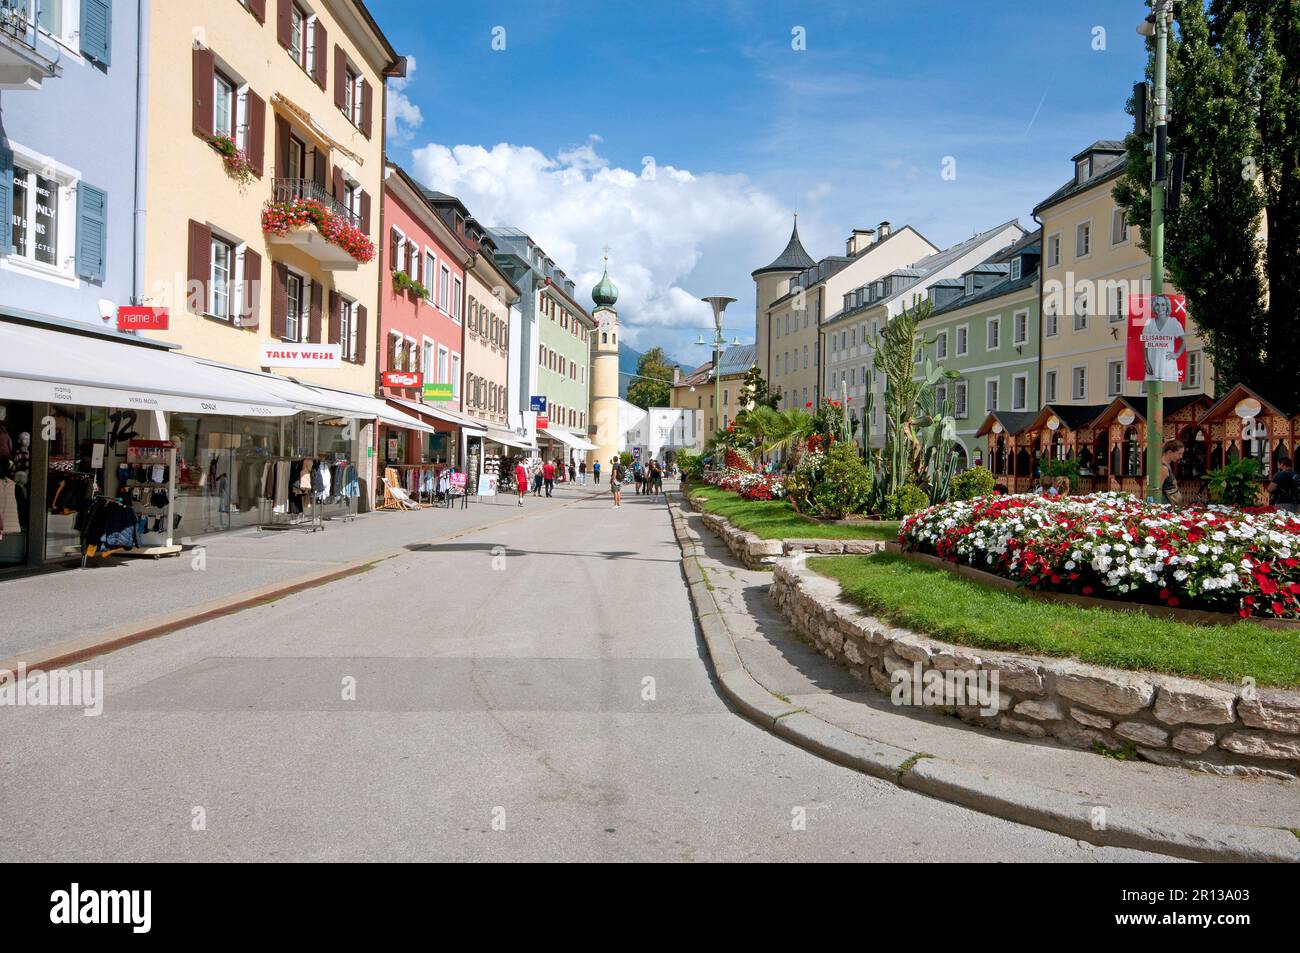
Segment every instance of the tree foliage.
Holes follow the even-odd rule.
[[[652,407],[666,407],[670,405],[671,387],[674,371],[661,347],[653,347],[638,358],[636,377],[627,389],[627,401],[644,409]]]
[[[1203,335],[1215,368],[1219,394],[1235,383],[1266,384],[1279,399],[1300,402],[1300,320],[1300,104],[1300,4],[1292,0],[1211,0],[1176,4],[1177,28],[1170,38],[1167,75],[1170,98],[1169,151],[1186,156],[1181,208],[1165,215],[1166,266],[1171,283],[1187,296],[1189,314]],[[1151,156],[1148,142],[1131,133],[1126,140],[1127,166],[1113,193],[1133,224],[1141,225],[1140,245],[1149,252]],[[1267,239],[1257,238],[1266,221]]]

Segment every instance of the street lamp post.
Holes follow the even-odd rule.
[[[1155,37],[1154,79],[1150,249],[1151,267],[1151,293],[1153,297],[1163,293],[1164,273],[1164,231],[1167,153],[1168,92],[1167,87],[1167,44],[1173,0],[1154,0],[1152,14],[1137,28],[1140,34]],[[1163,438],[1163,382],[1158,379],[1147,380],[1147,445],[1148,497],[1151,502],[1159,502],[1161,493],[1161,462]]]
[[[712,307],[715,330],[715,337],[712,343],[715,357],[713,371],[715,382],[715,399],[714,412],[715,424],[714,433],[718,433],[721,416],[721,379],[720,370],[721,358],[725,342],[723,335],[723,317],[725,309],[730,303],[734,303],[737,299],[725,296],[710,296],[700,299]],[[697,344],[705,344],[702,334]]]

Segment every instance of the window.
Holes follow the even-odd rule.
[[[432,381],[434,369],[434,342],[425,337],[423,344],[423,357],[422,370],[425,380]]]
[[[287,277],[286,340],[291,341],[302,341],[302,331],[306,323],[302,320],[304,316],[304,307],[309,298],[303,279],[298,275],[290,272]]]
[[[1077,366],[1072,369],[1072,390],[1071,395],[1073,400],[1085,400],[1087,396],[1087,366]]]
[[[1087,257],[1091,251],[1091,221],[1080,223],[1076,226],[1076,244],[1075,257],[1080,258]]]
[[[1082,184],[1089,176],[1089,159],[1086,157],[1076,162],[1076,174],[1075,178],[1076,184]]]
[[[954,383],[954,416],[960,419],[964,419],[968,417],[968,400],[967,396],[968,386],[966,381],[959,380]]]
[[[1057,401],[1057,371],[1052,370],[1045,372],[1044,378],[1045,402],[1049,403]]]
[[[343,297],[340,301],[340,331],[341,355],[344,360],[356,361],[358,353],[358,307],[357,303]]]
[[[362,95],[361,78],[355,70],[348,66],[345,72],[343,113],[354,126],[360,127],[362,122]]]
[[[975,291],[975,277],[972,273],[965,276],[964,293],[966,295],[972,295]]]
[[[1127,304],[1125,288],[1122,284],[1116,283],[1111,289],[1111,305],[1109,319],[1110,323],[1121,323],[1127,320]]]
[[[1086,289],[1079,292],[1075,299],[1073,313],[1073,330],[1077,332],[1086,330],[1088,326],[1089,295]]]
[[[988,320],[987,328],[986,349],[992,351],[1000,348],[1000,317],[995,317]]]
[[[439,346],[437,356],[437,378],[436,383],[449,383],[449,352],[447,348]]]
[[[1010,280],[1015,281],[1020,279],[1022,275],[1022,260],[1020,257],[1012,258],[1010,265]]]
[[[452,386],[453,399],[459,399],[461,390],[460,382],[461,356],[457,353],[451,354],[451,375],[450,382]]]
[[[968,326],[964,325],[956,328],[956,356],[965,356],[968,352],[968,342],[969,330]]]
[[[935,347],[936,351],[936,360],[942,360],[947,358],[948,354],[948,333],[945,331],[937,334]]]
[[[1117,207],[1112,211],[1112,226],[1111,245],[1118,245],[1126,243],[1128,239],[1128,229],[1125,210]]]
[[[1183,386],[1183,390],[1196,390],[1202,386],[1202,351],[1189,351],[1187,355],[1187,365],[1186,374]]]
[[[237,132],[236,125],[236,84],[217,71],[214,75],[214,135],[227,136],[234,140]]]
[[[15,162],[11,197],[12,240],[12,256],[39,265],[64,271],[73,249],[70,223],[74,221],[72,182],[63,183],[57,178],[45,176]]]
[[[1026,409],[1027,405],[1027,374],[1015,374],[1012,379],[1012,396],[1013,410],[1022,411]]]
[[[211,316],[224,320],[231,320],[233,313],[232,293],[234,284],[235,257],[233,244],[214,236],[211,243],[210,274],[208,312]]]
[[[1055,311],[1055,306],[1049,303],[1045,309],[1044,318],[1044,328],[1043,332],[1045,337],[1053,337],[1058,334],[1059,326],[1059,321],[1058,316]]]
[[[1017,311],[1013,316],[1013,344],[1018,345],[1023,345],[1027,343],[1028,339],[1028,311]]]
[[[452,308],[452,316],[455,321],[460,322],[461,318],[461,301],[463,290],[462,280],[458,277],[454,279],[453,287]]]
[[[1047,266],[1052,267],[1059,266],[1061,261],[1061,237],[1059,233],[1048,237],[1047,245]]]
[[[986,413],[990,413],[998,410],[999,386],[1000,382],[998,378],[988,378],[986,381],[986,398],[985,405]]]
[[[1107,365],[1107,396],[1112,397],[1120,395],[1123,389],[1124,373],[1124,366],[1122,361],[1110,361]]]
[[[308,45],[307,26],[308,15],[295,3],[291,9],[290,54],[296,63],[303,68],[307,69],[307,49]]]
[[[439,291],[438,290],[439,297],[438,301],[440,309],[447,313],[449,309],[449,303],[448,299],[450,292],[450,270],[446,265],[442,265],[440,270]]]

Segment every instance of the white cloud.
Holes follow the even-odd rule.
[[[696,356],[687,342],[712,325],[711,312],[699,297],[726,292],[740,299],[727,317],[728,335],[753,340],[753,285],[748,273],[781,252],[790,231],[789,211],[744,175],[697,174],[645,158],[637,170],[614,166],[598,150],[599,136],[588,141],[550,156],[531,146],[500,143],[493,146],[428,144],[413,151],[412,173],[428,186],[458,196],[482,223],[522,227],[577,284],[580,303],[589,304],[589,291],[600,276],[605,245],[610,247],[610,275],[620,290],[618,307],[627,343],[641,349],[659,343],[684,362]]]
[[[413,139],[415,132],[423,123],[423,117],[420,109],[403,91],[413,80],[417,65],[415,57],[408,55],[406,77],[394,77],[388,81],[387,114],[386,132],[391,143],[395,145],[405,145]]]

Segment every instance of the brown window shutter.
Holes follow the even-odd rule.
[[[369,195],[366,191],[362,190],[360,197],[360,206],[361,228],[362,232],[369,236],[371,223],[371,200]]]
[[[265,16],[266,0],[247,0],[247,8],[258,21],[260,23],[265,23]]]
[[[327,63],[327,31],[318,16],[313,29],[313,79],[322,90],[326,89],[328,68]]]
[[[214,134],[214,81],[215,63],[213,51],[205,48],[195,48],[192,52],[193,132],[206,140]]]
[[[390,248],[389,263],[391,271],[398,271],[402,269],[402,265],[399,259],[400,243],[400,235],[395,227],[390,230]]]
[[[309,311],[309,335],[308,340],[313,343],[326,343],[321,336],[322,320],[322,309],[324,297],[322,283],[313,280],[312,284]],[[331,291],[331,303],[334,295]]]
[[[363,79],[360,84],[362,101],[362,109],[361,130],[363,134],[367,139],[371,139],[372,121],[372,100],[371,89],[367,81]]]
[[[327,187],[326,172],[326,162],[324,153],[318,149],[314,155],[315,160],[314,177],[316,184],[323,188]]]
[[[362,364],[366,363],[367,321],[367,309],[359,304],[356,309],[356,350],[355,363]]]
[[[290,140],[289,124],[286,118],[277,113],[274,117],[275,133],[275,150],[276,176],[280,178],[290,178],[289,144]]]
[[[340,296],[332,290],[329,298],[328,340],[321,343],[337,343],[342,344],[341,337],[341,308],[342,304]]]
[[[336,201],[343,202],[345,186],[343,171],[335,165],[332,170],[332,194]]]
[[[287,282],[288,270],[286,265],[276,261],[273,265],[273,280],[271,306],[271,332],[273,340],[283,340],[287,335]]]
[[[344,109],[346,104],[347,61],[345,52],[336,44],[334,50],[334,69],[335,73],[334,88],[334,96],[336,108]]]
[[[241,317],[240,326],[248,328],[258,328],[260,321],[260,295],[262,262],[261,255],[250,248],[246,248],[244,259],[244,311]]]
[[[188,275],[187,301],[192,301],[196,295],[199,299],[197,308],[191,309],[201,314],[206,313],[208,304],[208,284],[210,280],[211,260],[211,229],[202,223],[190,219],[189,224]]]
[[[248,127],[246,145],[247,156],[255,174],[259,177],[263,176],[265,155],[265,129],[266,105],[263,99],[250,89],[247,94]]]
[[[291,48],[292,40],[292,14],[293,0],[278,0],[277,19],[277,38],[280,45],[287,50]]]

